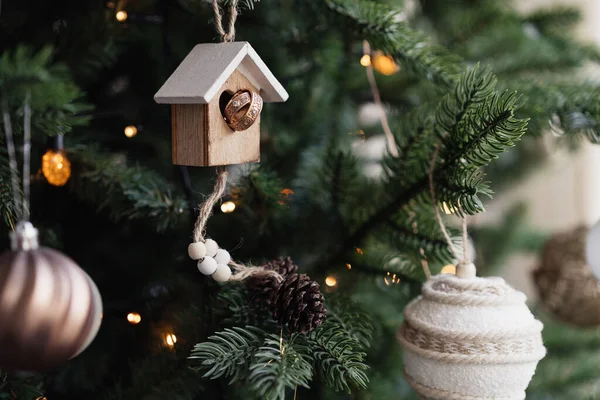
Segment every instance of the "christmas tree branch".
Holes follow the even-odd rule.
[[[275,335],[268,335],[256,354],[252,364],[249,368],[248,382],[253,391],[260,397],[275,400],[285,400],[285,393],[286,389],[294,390],[299,386],[308,388],[308,384],[312,378],[312,372],[311,359],[308,355],[308,350],[292,337],[290,341]]]
[[[391,6],[366,0],[322,0],[327,7],[333,12],[335,20],[346,26],[355,33],[358,39],[369,41],[374,48],[392,56],[409,70],[444,87],[452,87],[463,67],[459,58],[450,54],[445,48],[431,44],[423,35],[412,29],[405,22],[396,22],[397,12]]]
[[[247,378],[249,371],[249,367],[255,354],[261,345],[266,334],[258,328],[248,326],[244,328],[236,327],[219,332],[212,336],[210,336],[206,342],[196,344],[191,352],[190,359],[194,360],[197,365],[192,368],[195,370],[204,372],[203,378],[216,379],[222,376],[230,378],[230,384]]]
[[[156,231],[160,232],[170,227],[175,226],[185,219],[185,215],[188,211],[186,200],[182,197],[174,195],[172,187],[162,177],[155,173],[139,166],[126,166],[127,161],[124,156],[104,154],[93,147],[78,146],[68,150],[74,161],[74,172],[71,183],[71,187],[78,196],[85,201],[96,206],[100,210],[107,210],[114,220],[144,220],[151,219]]]

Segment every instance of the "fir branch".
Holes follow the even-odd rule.
[[[368,40],[375,49],[391,55],[410,71],[445,87],[452,87],[463,68],[460,59],[448,52],[445,48],[431,44],[422,34],[412,29],[404,22],[396,22],[397,12],[391,6],[366,0],[322,0],[327,7],[333,12],[336,22],[340,22],[350,28],[360,40]]]
[[[366,354],[362,351],[362,347],[358,341],[352,338],[345,326],[341,324],[338,318],[328,318],[322,326],[314,330],[307,339],[315,360],[315,367],[319,372],[320,378],[336,391],[345,391],[351,394],[351,386],[364,390],[368,384],[368,378],[365,372],[368,368],[364,361]]]
[[[266,398],[270,400],[284,400],[286,388],[295,390],[298,386],[309,388],[308,384],[312,377],[312,368],[308,351],[299,341],[294,340],[298,336],[293,336],[291,340],[287,341],[275,335],[268,335],[256,354],[250,369],[248,381],[252,390],[262,398]]]
[[[265,336],[265,332],[260,329],[255,327],[248,326],[245,328],[235,327],[231,329],[227,329],[212,336],[205,342],[196,344],[191,352],[190,359],[197,360],[198,366],[192,368],[197,371],[205,371],[203,378],[216,379],[222,376],[230,378],[230,384],[247,378],[252,359],[262,342]]]
[[[327,319],[339,325],[343,329],[343,334],[356,341],[364,348],[368,348],[371,344],[374,327],[370,315],[360,308],[348,297],[339,295],[334,295],[327,298]]]
[[[126,166],[127,160],[119,155],[104,154],[93,147],[86,147],[80,146],[68,150],[74,161],[74,172],[71,181],[71,187],[78,196],[85,201],[96,206],[100,210],[107,210],[112,218],[117,221],[124,220],[150,220],[158,233],[171,226],[175,226],[184,218],[187,211],[186,200],[182,197],[173,195],[173,189],[167,181],[157,174],[140,166]]]

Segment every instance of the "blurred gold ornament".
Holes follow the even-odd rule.
[[[225,201],[221,206],[221,211],[224,213],[230,213],[234,211],[236,207],[235,203],[232,201]]]
[[[132,324],[137,324],[141,322],[141,316],[139,313],[135,312],[132,312],[127,315],[127,320]]]
[[[171,333],[166,333],[163,338],[164,342],[165,345],[171,348],[173,348],[175,345],[177,341],[177,338],[175,334]]]
[[[330,287],[333,287],[337,285],[337,279],[333,276],[328,276],[325,280],[325,284]]]
[[[389,55],[387,55],[380,51],[377,51],[371,60],[374,69],[380,73],[387,76],[392,75],[400,70],[399,66],[395,62],[393,58]]]
[[[120,10],[122,11],[118,11],[115,16],[117,20],[117,21],[122,22],[126,21],[128,17],[128,15],[126,11]]]
[[[58,186],[65,186],[71,175],[71,165],[64,150],[49,150],[42,156],[42,172],[44,176],[51,185]]]
[[[137,135],[138,131],[137,127],[134,125],[130,125],[126,127],[125,126],[124,132],[125,136],[129,138],[131,138]]]
[[[360,62],[360,63],[363,67],[367,67],[371,65],[371,57],[369,54],[365,54],[361,57]]]
[[[587,227],[581,226],[573,230],[552,236],[546,243],[542,251],[540,265],[532,274],[543,306],[552,313],[554,317],[564,322],[581,327],[591,327],[600,325],[600,282],[594,276],[586,260],[585,251],[586,240],[589,231]]]
[[[440,272],[442,274],[456,274],[456,266],[452,264],[448,264],[443,267]]]

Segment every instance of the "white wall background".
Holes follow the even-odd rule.
[[[524,181],[496,196],[495,200],[488,208],[488,212],[477,218],[478,223],[496,222],[511,205],[522,200],[528,203],[528,222],[535,228],[549,232],[553,232],[571,229],[582,222],[590,226],[600,219],[600,145],[595,146],[586,142],[579,151],[573,153],[557,145],[555,138],[549,132],[544,139],[544,143],[551,155],[548,163]],[[575,32],[581,40],[600,44],[600,0],[518,0],[514,2],[519,10],[528,13],[542,7],[547,7],[560,4],[578,7],[582,12],[583,20]],[[530,255],[514,255],[510,260],[503,273],[507,281],[516,288],[523,291],[531,298],[535,297],[530,275],[537,262],[537,257]],[[581,72],[594,81],[600,79],[600,70],[590,66]]]

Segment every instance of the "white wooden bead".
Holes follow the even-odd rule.
[[[204,259],[199,261],[197,266],[199,271],[203,274],[206,275],[212,275],[217,269],[217,263],[213,258],[206,256],[208,257],[204,257]]]
[[[221,249],[219,249],[214,257],[218,264],[223,264],[227,265],[231,260],[231,257],[227,250]]]
[[[212,274],[212,277],[215,281],[220,282],[227,282],[231,276],[232,274],[230,267],[224,264],[219,264],[217,267],[216,271]]]
[[[210,257],[214,257],[219,249],[218,245],[215,241],[211,239],[207,239],[204,244],[205,244],[206,250],[206,255]]]
[[[194,260],[198,260],[204,258],[206,255],[206,248],[203,242],[196,242],[194,243],[190,243],[188,246],[188,254],[190,258]]]

